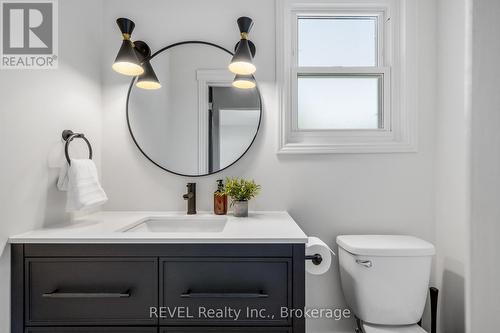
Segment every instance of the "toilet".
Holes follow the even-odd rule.
[[[347,303],[356,317],[358,326],[357,331],[367,333],[426,333],[417,323],[421,320],[426,301],[429,286],[432,258],[435,253],[435,248],[431,243],[411,236],[389,235],[343,235],[337,237],[336,241],[338,245],[341,285]]]

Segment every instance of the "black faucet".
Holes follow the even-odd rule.
[[[187,193],[183,195],[183,198],[188,201],[187,206],[187,214],[191,215],[197,213],[196,210],[196,183],[188,183],[187,186]]]

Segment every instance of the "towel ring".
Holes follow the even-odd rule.
[[[69,145],[71,141],[75,138],[79,138],[83,139],[86,143],[88,147],[89,153],[89,159],[92,159],[93,152],[92,147],[89,141],[85,136],[83,133],[74,133],[73,131],[69,130],[64,130],[62,133],[62,137],[65,142],[65,156],[67,161],[69,165],[71,165],[71,161],[69,155]]]

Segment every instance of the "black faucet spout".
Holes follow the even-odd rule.
[[[187,193],[183,195],[184,200],[187,200],[187,213],[188,215],[192,215],[197,213],[196,208],[196,183],[188,183],[187,186]]]

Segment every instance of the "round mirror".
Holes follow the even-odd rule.
[[[261,122],[261,100],[258,88],[242,89],[231,86],[235,76],[227,68],[232,56],[231,52],[217,45],[205,42],[193,41],[173,44],[162,49],[152,56],[150,62],[161,84],[161,88],[154,90],[139,89],[135,84],[135,78],[130,85],[127,102],[127,119],[130,132],[135,143],[142,153],[152,162],[159,167],[175,174],[187,176],[202,176],[218,172],[232,165],[243,156],[255,140]]]

